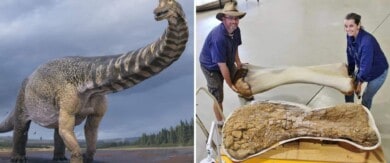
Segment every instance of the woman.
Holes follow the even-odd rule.
[[[372,100],[374,96],[383,84],[385,80],[387,75],[388,65],[386,58],[377,41],[371,34],[365,31],[361,25],[361,16],[355,13],[349,13],[345,18],[344,22],[345,30],[347,34],[347,48],[348,70],[349,75],[355,77],[355,82],[356,86],[355,91],[359,95],[361,91],[361,84],[364,82],[368,82],[367,86],[363,93],[362,98],[362,104],[370,109],[372,104]],[[354,95],[350,95],[345,97],[346,102],[353,102],[354,98]],[[357,71],[355,73],[355,66],[357,67]]]

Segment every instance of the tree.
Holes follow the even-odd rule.
[[[193,120],[192,118],[190,122],[189,123],[186,119],[185,121],[181,120],[179,124],[177,126],[173,127],[171,126],[168,131],[168,129],[164,128],[160,130],[157,134],[153,133],[148,135],[149,134],[143,133],[142,135],[138,140],[133,143],[134,145],[147,146],[151,146],[172,145],[193,145],[194,127]]]

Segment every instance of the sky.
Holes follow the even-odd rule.
[[[4,119],[9,111],[14,108],[18,91],[24,78],[28,77],[39,65],[53,59],[68,56],[96,56],[120,54],[129,51],[135,50],[157,40],[163,33],[167,25],[167,20],[155,21],[153,11],[158,6],[158,0],[82,0],[33,0],[29,1],[17,0],[5,0],[0,2],[0,120]],[[179,0],[186,15],[190,34],[185,51],[180,58],[169,67],[158,74],[129,89],[116,93],[108,95],[108,109],[99,127],[99,139],[134,137],[139,136],[143,133],[150,133],[157,132],[161,129],[179,124],[180,120],[190,121],[193,116],[194,83],[193,48],[193,1]],[[53,131],[32,123],[29,132],[29,139],[52,139]],[[80,139],[84,138],[83,123],[75,128],[75,135]],[[0,136],[11,136],[12,132],[0,133]]]

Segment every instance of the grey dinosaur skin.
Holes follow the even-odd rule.
[[[54,136],[55,144],[54,155],[53,160],[66,160],[65,155],[65,146],[70,150],[71,156],[71,162],[83,162],[82,154],[73,130],[75,126],[86,120],[84,129],[87,143],[87,148],[84,158],[84,162],[91,162],[96,151],[97,132],[99,124],[107,108],[106,99],[106,94],[120,91],[129,88],[146,79],[158,73],[170,65],[180,57],[185,48],[188,38],[188,28],[186,23],[185,16],[180,4],[172,0],[160,0],[158,6],[154,11],[156,21],[157,20],[167,19],[169,24],[163,35],[156,41],[140,49],[123,54],[110,56],[90,57],[67,57],[51,61],[38,67],[23,83],[18,96],[15,108],[9,115],[0,125],[0,132],[6,132],[14,130],[13,143],[14,143],[11,160],[15,162],[26,162],[26,153],[25,148],[27,140],[28,129],[31,121],[45,127],[55,129]]]

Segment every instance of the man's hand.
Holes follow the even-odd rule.
[[[236,62],[237,69],[241,69],[242,67],[242,63],[240,62]]]
[[[234,92],[238,93],[238,89],[234,86],[236,85],[231,85],[231,87],[230,87]]]
[[[232,82],[231,78],[230,77],[230,73],[228,68],[226,64],[227,63],[218,63],[219,68],[223,77],[225,80],[225,81],[230,88],[234,91],[237,92],[237,89]]]

